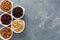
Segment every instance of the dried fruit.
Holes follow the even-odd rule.
[[[4,14],[1,16],[1,20],[2,24],[7,25],[11,23],[12,17],[8,14]]]
[[[23,9],[20,7],[15,7],[14,9],[13,7],[12,14],[15,18],[18,18],[22,16],[23,14]]]

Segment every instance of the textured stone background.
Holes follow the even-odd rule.
[[[60,40],[60,0],[12,0],[14,4],[15,5],[13,6],[18,5],[25,7],[26,10],[25,15],[23,19],[24,21],[25,19],[26,25],[25,30],[21,33],[20,34],[16,34],[14,33],[13,37],[9,40]],[[1,40],[1,39],[0,38],[0,40]]]

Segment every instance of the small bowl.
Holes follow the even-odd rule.
[[[12,26],[13,21],[12,23],[11,21],[11,27],[12,31],[16,33],[20,33],[23,32],[24,28],[25,30],[25,21],[17,19],[15,19],[23,22],[23,26],[22,30],[21,30],[18,32],[15,31],[16,28],[13,29]]]
[[[9,1],[10,2],[12,6],[10,10],[5,12],[5,10],[4,12],[1,8],[1,6],[0,7],[0,9],[1,11],[6,13],[10,11],[11,11],[11,10],[13,6],[13,2],[10,0],[3,0],[0,2],[0,5],[1,5],[2,2],[5,1]]]
[[[25,8],[21,6],[17,5],[16,6],[12,8],[11,13],[12,17],[16,19],[20,19],[23,18],[23,17],[25,13]],[[14,17],[14,15],[12,13],[14,8],[15,8],[18,7],[22,8],[23,11],[23,15],[22,16],[18,18]]]
[[[11,30],[12,33],[10,37],[6,39],[1,35],[1,33],[0,34],[1,36],[0,35],[1,39],[3,39],[3,40],[8,40],[11,39],[13,35],[13,32],[12,29],[10,27],[8,27]],[[4,27],[0,28],[3,29]],[[6,26],[5,26],[6,27]]]
[[[1,20],[1,17],[5,14],[7,14],[11,16],[11,21],[13,20],[12,16],[8,13],[3,13],[2,15],[1,13],[0,20]],[[12,23],[10,22],[10,23],[6,25],[2,23],[2,21],[0,21],[1,25],[6,26],[8,26]]]

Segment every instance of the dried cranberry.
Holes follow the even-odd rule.
[[[1,20],[2,24],[7,25],[10,23],[11,23],[12,18],[11,17],[9,14],[5,14],[1,16]]]

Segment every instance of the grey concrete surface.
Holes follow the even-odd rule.
[[[26,10],[25,15],[22,19],[26,22],[25,29],[22,33],[16,34],[15,32],[12,38],[9,40],[60,40],[60,0],[12,0],[12,1],[14,4],[14,6],[18,5],[23,6]]]

